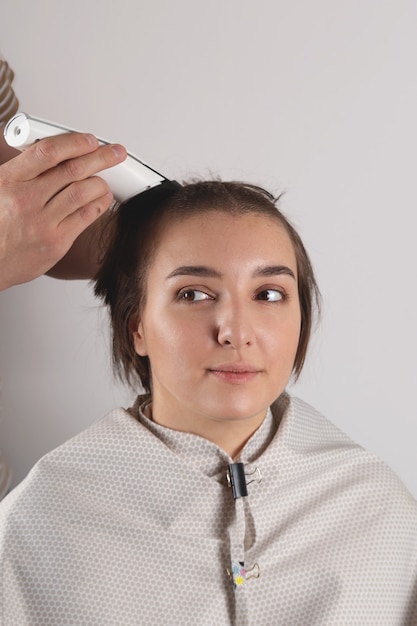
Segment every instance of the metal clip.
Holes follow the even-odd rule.
[[[251,472],[244,473],[246,477],[255,475],[251,480],[247,481],[246,482],[247,485],[252,484],[250,483],[257,482],[258,484],[263,481],[262,480],[262,475],[260,470],[259,467],[255,467],[255,469]]]
[[[246,580],[248,580],[252,578],[259,578],[260,576],[260,568],[258,564],[256,562],[250,570],[246,570]]]
[[[252,472],[245,473],[243,463],[233,463],[228,465],[228,469],[226,475],[229,487],[232,488],[234,499],[247,496],[248,494],[247,485],[256,482],[260,483],[262,480],[262,474],[257,466]],[[246,476],[254,476],[251,480],[247,481]]]

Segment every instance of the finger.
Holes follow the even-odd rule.
[[[68,185],[76,181],[80,181],[89,177],[93,176],[101,171],[114,166],[123,161],[127,155],[126,151],[121,145],[106,145],[101,147],[89,154],[74,159],[70,159],[62,163],[47,172],[41,177],[40,188],[53,189],[57,191],[63,189]]]
[[[100,216],[108,210],[114,201],[114,198],[112,194],[108,192],[105,195],[95,199],[87,204],[81,207],[70,215],[60,224],[60,228],[64,228],[71,232],[71,239],[77,237]]]
[[[87,226],[106,209],[110,206],[114,198],[106,182],[99,177],[90,177],[86,179],[72,183],[68,185],[53,197],[49,201],[45,206],[43,214],[43,219],[60,226],[65,220],[73,215],[77,214],[77,220],[84,220],[85,226]],[[82,222],[80,222],[80,233],[82,229]],[[98,209],[93,209],[95,205]]]
[[[60,256],[61,259],[70,249],[73,257],[71,265],[75,262],[82,265],[88,265],[88,270],[73,267],[71,272],[73,278],[81,278],[92,277],[97,269],[97,241],[90,238],[95,236],[91,228],[94,229],[96,224],[100,224],[100,219],[109,208],[111,206],[113,198],[107,194],[94,200],[73,213],[60,223],[58,230],[61,234],[61,239],[65,244],[65,249]],[[89,235],[86,241],[83,241],[84,233],[88,233]],[[77,241],[78,251],[73,247]],[[94,266],[95,270],[91,270],[91,262]],[[80,248],[86,248],[82,254]],[[69,273],[67,268],[66,276],[70,277]],[[77,275],[73,275],[74,270]]]
[[[40,140],[8,163],[10,169],[10,173],[16,181],[29,181],[59,164],[70,159],[74,159],[90,153],[97,149],[98,145],[98,141],[92,134],[78,133],[68,133]]]

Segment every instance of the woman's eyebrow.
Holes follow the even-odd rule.
[[[223,274],[216,269],[206,266],[201,266],[181,266],[173,270],[167,277],[167,279],[177,276],[192,276],[216,278],[222,278]],[[281,265],[268,265],[256,268],[252,275],[254,277],[267,277],[285,274],[295,279],[295,274],[289,267]]]
[[[205,266],[180,266],[171,272],[167,277],[167,279],[172,277],[185,275],[194,276],[205,277],[222,278],[223,275],[215,269]]]
[[[292,269],[286,266],[280,265],[274,265],[270,266],[261,266],[256,269],[253,274],[254,277],[264,277],[280,275],[284,274],[289,276],[295,279],[295,274]]]

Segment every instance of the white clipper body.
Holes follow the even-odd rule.
[[[158,185],[167,180],[164,176],[135,156],[129,153],[126,160],[118,165],[101,171],[96,174],[107,182],[116,200],[121,202],[135,195]],[[76,131],[47,121],[32,117],[20,112],[10,119],[4,129],[4,137],[9,146],[23,151],[40,139]],[[108,141],[99,139],[100,145],[109,145]]]

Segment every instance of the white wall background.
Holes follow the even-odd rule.
[[[415,237],[417,142],[417,13],[415,1],[399,0],[210,0],[151,0],[73,0],[65,3],[54,0],[1,0],[0,48],[16,72],[16,88],[24,111],[119,142],[169,176],[181,179],[194,175],[247,179],[275,190],[286,189],[285,209],[301,232],[310,251],[324,298],[324,316],[314,341],[306,370],[294,391],[316,406],[360,443],[386,460],[417,496],[416,446],[417,422],[414,393],[417,382],[416,279],[417,257]],[[113,382],[110,370],[106,323],[87,283],[65,283],[42,278],[0,294],[0,376],[3,383],[0,446],[13,468],[15,485],[42,454],[82,429],[115,405],[129,405],[132,393]]]

